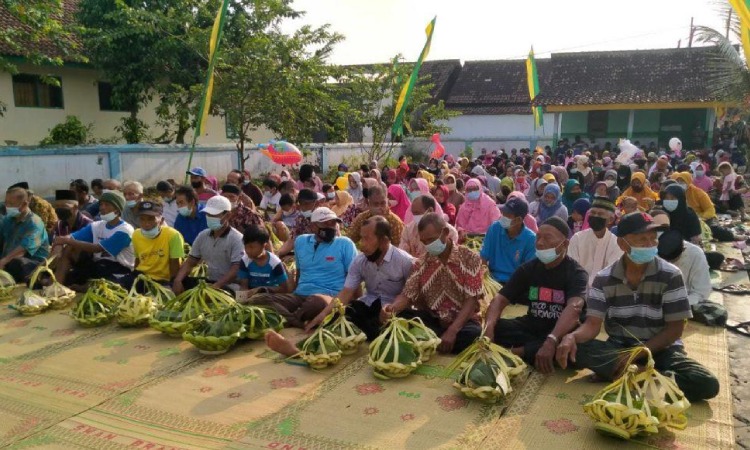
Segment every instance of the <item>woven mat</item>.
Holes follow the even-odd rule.
[[[0,447],[45,449],[70,448],[160,448],[213,449],[270,448],[274,449],[421,448],[599,448],[631,446],[598,435],[580,406],[604,385],[580,381],[564,384],[571,372],[560,371],[547,378],[533,371],[515,381],[513,394],[499,405],[490,406],[463,398],[440,373],[451,358],[436,357],[407,379],[383,381],[373,378],[364,353],[345,358],[335,367],[320,371],[283,363],[277,354],[266,350],[262,342],[243,343],[227,354],[213,358],[200,355],[190,345],[147,329],[123,330],[113,325],[93,330],[76,329],[69,318],[55,311],[35,317],[6,319],[0,329],[36,343],[23,351],[12,350],[14,344],[0,336],[0,356],[13,351],[17,355],[0,363]],[[691,407],[688,429],[675,434],[664,430],[646,443],[657,448],[730,448],[734,446],[728,374],[728,360],[724,332],[690,323],[685,340],[690,354],[708,366],[719,378],[723,389],[717,399]],[[67,340],[46,342],[36,335],[72,327],[76,332]],[[299,330],[285,330],[284,335],[299,340]],[[6,324],[29,320],[21,326],[2,328]],[[516,306],[509,315],[523,311]]]

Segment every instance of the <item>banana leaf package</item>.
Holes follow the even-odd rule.
[[[370,343],[369,350],[369,363],[373,368],[373,374],[378,378],[385,379],[406,377],[415,370],[422,362],[420,350],[417,339],[409,330],[409,320],[397,317],[393,317],[389,320],[388,324],[377,338]]]
[[[469,398],[476,398],[488,403],[494,403],[503,398],[512,391],[511,383],[514,377],[523,372],[526,366],[522,359],[506,349],[491,342],[488,337],[482,336],[462,352],[446,370],[448,376],[458,369],[461,370],[453,386]]]
[[[279,239],[273,226],[270,222],[266,222],[265,227],[269,235],[270,244],[271,244],[272,250],[275,254],[280,249],[283,244],[282,240]]]
[[[682,430],[686,428],[687,422],[685,411],[690,407],[690,403],[672,377],[667,377],[654,368],[654,361],[649,350],[643,346],[648,355],[646,369],[635,376],[635,381],[638,386],[642,397],[648,404],[652,413],[659,421],[659,426]]]
[[[336,339],[342,354],[347,355],[356,353],[358,347],[362,342],[366,341],[366,336],[356,325],[352,323],[346,318],[345,307],[340,300],[336,298],[333,312],[324,320],[322,326],[333,333]]]
[[[64,309],[70,306],[76,296],[76,292],[66,287],[57,281],[53,271],[50,269],[49,265],[54,257],[45,260],[44,264],[40,265],[34,273],[30,282],[30,286],[34,286],[38,278],[43,272],[50,276],[52,283],[42,289],[41,294],[48,302],[51,309]]]
[[[300,351],[299,355],[312,369],[322,369],[328,366],[336,363],[341,359],[342,353],[337,343],[336,337],[333,333],[322,327],[318,327],[310,337],[298,344]]]
[[[501,291],[502,285],[493,278],[489,269],[490,268],[485,268],[482,282],[483,296],[482,300],[480,301],[482,309],[486,310],[493,298]]]
[[[185,291],[167,302],[161,310],[157,311],[149,321],[151,327],[173,337],[180,337],[188,328],[189,322],[201,316],[219,312],[225,308],[236,303],[234,299],[224,291],[216,289],[208,285],[202,278],[196,287]]]
[[[135,282],[127,297],[120,302],[115,310],[115,314],[118,325],[125,327],[134,327],[147,325],[157,309],[154,299],[150,296],[143,295],[138,293]]]
[[[425,325],[419,316],[414,318],[409,320],[409,331],[416,339],[415,345],[418,347],[421,353],[421,362],[427,362],[436,352],[441,340],[434,331]]]
[[[469,248],[469,249],[478,253],[481,249],[486,235],[480,234],[468,234],[465,239],[464,245]]]
[[[13,277],[6,271],[0,270],[0,300],[6,300],[12,298],[14,289],[16,288],[16,283]]]
[[[142,285],[146,294],[144,295],[151,297],[155,306],[159,308],[175,297],[174,293],[169,289],[164,286],[147,275],[141,274],[134,280],[133,287],[129,295],[133,293],[139,283]]]
[[[22,315],[29,316],[40,314],[46,310],[51,306],[49,300],[40,293],[34,292],[33,287],[36,283],[39,276],[44,272],[51,273],[48,267],[49,261],[45,261],[45,263],[38,266],[32,274],[26,290],[24,290],[16,303],[13,307],[16,310]]]
[[[83,327],[95,327],[107,324],[111,321],[116,304],[109,299],[103,296],[99,290],[89,289],[73,308],[69,314]]]
[[[208,266],[205,262],[201,261],[200,263],[193,267],[189,275],[190,277],[195,278],[202,279],[206,279],[207,277]]]
[[[195,346],[201,353],[205,354],[216,355],[225,353],[237,342],[244,330],[244,326],[241,321],[226,320],[229,316],[225,315],[221,318],[200,316],[194,320],[182,336],[184,340]]]
[[[274,310],[264,307],[249,305],[243,305],[240,307],[243,315],[242,320],[245,327],[245,331],[242,337],[250,339],[259,339],[263,337],[268,330],[280,331],[284,325],[284,318]]]
[[[128,291],[120,285],[106,279],[96,279],[91,281],[88,291],[92,291],[97,295],[101,297],[112,306],[119,304],[128,294]]]
[[[632,364],[638,351],[631,351],[631,356],[621,377],[600,391],[592,401],[583,406],[585,412],[596,422],[595,429],[603,434],[623,439],[629,439],[640,435],[657,434],[660,421],[652,412],[648,402],[644,398],[638,383],[638,365]]]

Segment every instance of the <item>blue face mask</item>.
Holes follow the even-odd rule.
[[[447,244],[443,242],[438,238],[429,244],[425,246],[426,250],[430,255],[434,256],[438,256],[444,252],[446,248]]]
[[[505,217],[502,217],[498,220],[502,228],[507,229],[511,227],[512,223],[512,219],[509,218],[504,216]]]
[[[675,199],[669,199],[667,200],[663,200],[663,203],[664,209],[668,211],[668,212],[672,212],[676,210],[679,204],[679,201]]]
[[[556,248],[546,249],[540,250],[538,249],[535,251],[537,259],[544,264],[548,264],[556,260],[560,255],[557,253]]]
[[[646,264],[650,262],[657,256],[658,252],[658,246],[650,247],[635,247],[628,243],[631,247],[630,251],[628,254],[629,259],[636,264]]]
[[[221,218],[210,217],[206,217],[207,225],[210,230],[214,231],[222,228],[222,225]]]
[[[160,226],[156,226],[149,230],[141,229],[141,234],[145,237],[149,239],[153,239],[157,237],[158,236],[160,232]]]
[[[179,209],[178,207],[178,212],[181,216],[185,217],[190,216],[190,215],[192,212],[192,208],[188,207],[180,207]]]
[[[412,202],[414,200],[421,195],[421,191],[410,191],[408,192],[408,196]]]
[[[133,200],[128,200],[127,202],[126,200],[126,205],[128,208],[132,208],[136,206],[137,205],[137,201]]]
[[[478,191],[474,191],[467,193],[467,195],[466,195],[469,200],[475,201],[479,199],[481,193]]]
[[[12,218],[14,218],[20,215],[20,209],[16,207],[6,207],[6,216]]]

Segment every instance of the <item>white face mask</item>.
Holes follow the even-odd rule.
[[[614,186],[615,182],[614,180],[605,180],[604,182],[608,189]]]

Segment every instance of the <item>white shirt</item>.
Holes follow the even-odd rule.
[[[688,294],[688,300],[691,306],[695,305],[700,302],[707,301],[712,291],[709,269],[705,254],[701,248],[689,242],[684,242],[684,249],[681,255],[675,260],[670,262],[681,270],[683,278]]]
[[[178,214],[178,207],[174,199],[170,202],[164,201],[162,202],[163,210],[162,214],[165,221],[168,226],[174,227],[174,223]]]
[[[274,210],[278,210],[281,194],[278,192],[272,196],[268,193],[264,193],[263,197],[259,206],[260,208],[264,210],[269,208],[269,206]]]
[[[591,228],[578,232],[571,237],[568,249],[568,255],[582,266],[587,272],[589,276],[588,287],[590,287],[597,273],[617,261],[623,254],[617,243],[617,237],[608,230],[606,230],[604,235],[600,240]]]

